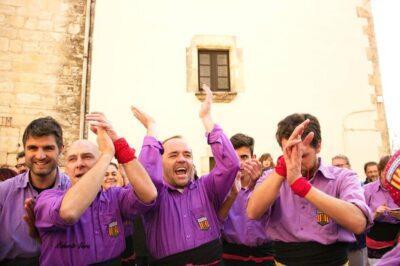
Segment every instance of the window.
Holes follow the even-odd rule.
[[[202,84],[208,84],[213,91],[230,91],[230,81],[229,58],[229,51],[225,50],[198,50],[198,76],[199,90],[202,91]]]

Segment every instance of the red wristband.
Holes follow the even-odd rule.
[[[275,172],[281,176],[285,177],[287,176],[286,165],[285,161],[283,156],[280,156],[277,161],[277,163],[275,167]]]
[[[125,139],[126,138],[119,138],[113,142],[114,144],[115,152],[115,156],[118,162],[118,163],[123,164],[127,163],[135,159],[136,159],[135,153],[135,149],[131,148]]]
[[[311,185],[304,177],[300,177],[302,178],[299,178],[290,186],[293,192],[297,195],[303,198],[305,197],[310,190],[312,186]]]

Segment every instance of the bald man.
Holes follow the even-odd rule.
[[[125,248],[123,224],[123,219],[131,219],[136,215],[146,211],[156,199],[157,192],[147,173],[134,155],[134,150],[129,147],[124,139],[119,139],[102,114],[96,113],[86,117],[95,125],[91,128],[97,135],[98,148],[88,140],[80,140],[73,143],[66,156],[66,172],[69,176],[72,184],[67,191],[59,190],[51,190],[44,192],[38,197],[34,211],[36,218],[36,223],[42,242],[40,261],[40,265],[120,265],[120,255]],[[132,186],[126,188],[116,187],[103,191],[101,187],[106,170],[114,154],[123,166]]]

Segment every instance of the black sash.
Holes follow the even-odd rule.
[[[155,266],[164,265],[173,265],[175,266],[189,264],[193,264],[197,265],[208,264],[215,262],[221,259],[222,251],[222,245],[219,239],[215,240],[207,243],[193,249],[184,251],[176,254],[171,255],[156,261],[153,261],[149,264]]]
[[[400,224],[394,224],[383,222],[376,222],[375,220],[374,224],[368,233],[367,236],[372,239],[378,241],[391,241],[395,240],[400,230]]]
[[[39,257],[34,257],[32,258],[21,258],[9,259],[5,259],[2,261],[0,261],[0,266],[39,266]]]
[[[115,258],[105,261],[97,263],[91,264],[89,265],[94,266],[119,266],[123,265],[121,263],[121,259],[122,258],[119,257]]]
[[[223,242],[223,253],[232,254],[233,254],[244,257],[251,257],[249,256],[260,258],[270,256],[274,256],[274,250],[273,252],[272,242],[257,246],[253,247],[237,244],[231,243],[224,241]]]
[[[293,265],[298,266],[311,266],[315,265],[334,266],[341,266],[345,264],[348,260],[347,255],[348,243],[342,242],[337,242],[329,245],[325,245],[315,242],[306,242],[288,243],[277,241],[276,240],[273,244],[276,253],[275,257],[276,261],[289,266]]]

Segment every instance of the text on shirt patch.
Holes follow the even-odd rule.
[[[318,210],[317,211],[317,219],[318,225],[319,223],[322,227],[323,226],[327,225],[330,221],[330,217],[324,213]]]
[[[206,217],[202,216],[204,217],[201,217],[197,219],[199,226],[201,230],[208,230],[210,227],[209,223]]]
[[[108,230],[109,236],[113,237],[117,237],[119,234],[119,230],[118,225],[116,221],[112,222],[108,225]]]

